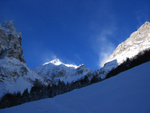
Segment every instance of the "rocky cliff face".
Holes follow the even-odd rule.
[[[149,56],[150,44],[150,24],[149,22],[145,22],[139,29],[130,35],[130,37],[120,44],[118,46],[113,53],[108,59],[105,64],[101,69],[95,71],[95,73],[101,77],[103,79],[105,79],[107,75],[110,71],[115,69],[117,68],[119,69],[115,71],[112,73],[117,73],[116,74],[122,71],[124,71],[130,68],[145,62],[149,60],[150,59],[144,56]],[[130,63],[131,66],[130,67],[128,63]],[[113,75],[108,75],[110,76],[114,75],[112,74]],[[140,58],[135,58],[138,57]],[[142,58],[144,59],[141,59]],[[133,60],[135,61],[132,61]]]
[[[29,69],[25,63],[25,61],[23,55],[23,51],[21,45],[21,40],[22,38],[20,33],[18,33],[14,27],[13,22],[6,22],[1,25],[0,26],[0,87],[0,98],[7,93],[12,93],[19,92],[23,93],[25,89],[26,89],[30,90],[33,85],[35,80],[40,80],[42,83],[42,79],[36,74]]]
[[[117,60],[117,63],[120,64],[127,60],[128,57],[129,59],[132,58],[137,55],[141,52],[145,50],[150,49],[150,24],[149,22],[145,22],[138,30],[131,34],[129,38],[120,44],[118,46],[111,56],[110,56],[106,62],[112,61],[113,60]]]
[[[20,62],[24,62],[25,64],[25,61],[23,55],[23,51],[21,46],[21,42],[22,38],[21,33],[18,33],[14,27],[14,26],[13,22],[6,22],[1,25],[0,26],[0,59],[4,58],[5,57],[14,58],[20,61]]]

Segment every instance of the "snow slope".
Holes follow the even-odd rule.
[[[150,79],[149,72],[150,74],[149,66],[150,68],[150,62],[141,65],[133,68],[122,73],[116,76],[110,78],[98,83],[79,89],[74,90],[70,92],[57,96],[53,98],[45,99],[28,103],[23,104],[15,107],[3,109],[0,110],[0,113],[53,113],[150,113],[150,81],[149,83]]]

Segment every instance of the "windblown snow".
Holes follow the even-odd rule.
[[[59,65],[63,65],[67,67],[71,67],[75,69],[77,69],[79,66],[71,64],[66,64],[62,62],[58,59],[55,59],[49,62],[44,63],[43,66],[49,64],[53,64],[57,66]]]
[[[150,66],[150,62],[141,65],[124,72],[118,75],[101,82],[92,85],[79,89],[74,90],[71,92],[60,95],[53,98],[45,99],[28,103],[27,103],[17,106],[0,110],[0,113],[13,113],[11,112],[20,113],[150,113],[150,82],[149,84],[150,78],[149,74],[150,72],[149,68]]]

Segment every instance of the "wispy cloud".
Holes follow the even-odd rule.
[[[41,40],[41,42],[37,40],[37,41],[33,43],[33,41],[30,41],[26,44],[29,46],[23,46],[24,52],[24,53],[26,57],[25,59],[26,59],[28,66],[29,64],[31,69],[32,68],[43,64],[44,63],[45,63],[57,58],[57,55],[55,53],[45,46],[45,45]]]
[[[114,32],[116,29],[114,26],[108,26],[104,28],[100,28],[103,29],[98,33],[100,34],[94,37],[93,48],[98,56],[99,60],[98,58],[98,63],[96,64],[100,67],[102,67],[108,58],[113,52],[115,48],[115,44],[113,42],[112,44],[112,39],[111,37],[113,36]]]
[[[106,38],[105,41],[100,42],[103,43],[103,47],[102,45],[101,48],[99,52],[99,64],[98,62],[99,67],[102,67],[106,61],[112,53],[114,51],[115,47],[116,46],[112,43]]]
[[[41,56],[41,59],[43,63],[48,62],[54,59],[58,59],[57,58],[56,54],[53,54],[55,53],[49,50],[44,50]]]
[[[99,66],[99,68],[103,66],[105,62],[108,58],[113,52],[116,46],[114,42],[114,39],[116,42],[116,37],[114,37],[117,29],[117,25],[116,23],[117,19],[115,14],[113,10],[113,1],[111,0],[105,0],[107,1],[102,1],[101,4],[100,8],[98,12],[99,12],[97,17],[98,17],[97,21],[95,21],[91,22],[91,29],[95,32],[92,35],[91,41],[92,43],[92,47],[96,54],[97,54],[98,58],[97,66]]]

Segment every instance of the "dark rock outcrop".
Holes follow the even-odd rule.
[[[14,25],[12,21],[8,22],[6,22],[1,25],[0,28],[0,59],[5,58],[3,57],[15,58],[24,63],[25,63],[25,61],[23,55],[23,51],[21,46],[21,42],[22,38],[21,33],[18,33],[14,27]]]

